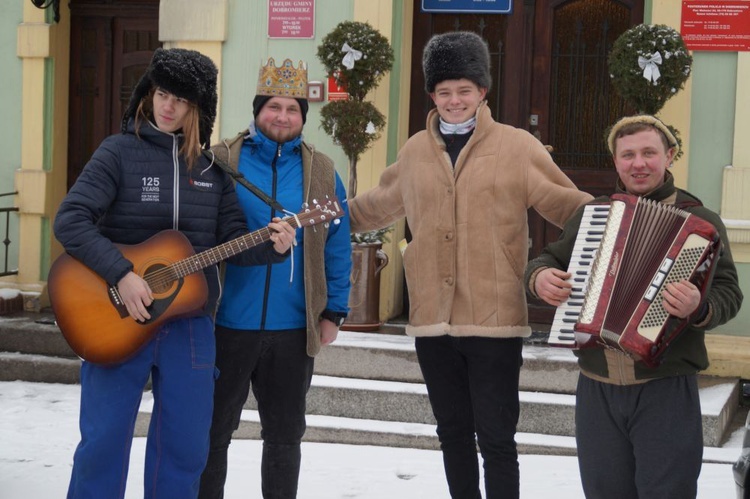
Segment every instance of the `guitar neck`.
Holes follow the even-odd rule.
[[[272,232],[267,226],[217,246],[178,261],[170,265],[143,276],[152,289],[161,289],[168,283],[194,273],[263,243],[270,239]],[[283,219],[293,228],[308,227],[334,220],[344,215],[336,197],[331,197],[322,206],[318,205],[314,208]]]
[[[269,240],[272,232],[268,227],[264,227],[215,247],[196,254],[188,258],[178,261],[171,265],[177,278],[180,278],[193,273],[220,262],[263,243]],[[293,217],[288,217],[284,220],[290,224],[294,229],[298,228],[297,218]]]

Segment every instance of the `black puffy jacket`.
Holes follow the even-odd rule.
[[[182,135],[162,132],[148,122],[142,125],[136,137],[132,119],[125,133],[110,136],[99,146],[60,206],[54,224],[54,233],[67,252],[93,270],[112,286],[134,267],[113,243],[135,245],[166,229],[177,229],[187,237],[197,253],[248,233],[245,217],[237,201],[233,183],[227,174],[201,156],[190,172],[178,151],[182,141]],[[272,243],[268,242],[231,258],[232,263],[242,265],[276,263],[286,257],[273,251]],[[209,287],[209,297],[204,310],[213,316],[220,294],[220,286],[217,265],[212,265],[204,269]]]

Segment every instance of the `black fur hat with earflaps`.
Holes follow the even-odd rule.
[[[154,53],[150,64],[133,91],[128,107],[123,116],[122,127],[123,133],[126,129],[128,120],[135,117],[140,101],[147,96],[152,87],[158,87],[177,96],[197,104],[200,116],[199,123],[200,143],[207,149],[209,145],[215,119],[218,99],[217,94],[217,80],[218,70],[210,58],[196,51],[176,48],[170,49],[157,48]]]
[[[423,56],[423,69],[425,81],[425,88],[428,93],[434,92],[436,84],[448,80],[468,79],[481,88],[489,89],[492,82],[490,71],[490,58],[487,44],[480,36],[472,32],[460,31],[435,35],[429,40],[424,49]]]

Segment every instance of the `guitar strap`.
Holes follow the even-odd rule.
[[[203,150],[202,153],[208,160],[217,165],[231,176],[236,181],[249,190],[255,195],[275,210],[282,213],[289,213],[278,201],[264,193],[262,190],[247,180],[243,174],[232,169],[228,164],[216,157],[212,150]]]

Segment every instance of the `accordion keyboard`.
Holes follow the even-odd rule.
[[[579,230],[567,270],[572,275],[568,280],[572,285],[572,290],[569,298],[557,308],[552,324],[548,341],[548,345],[560,347],[575,348],[576,344],[574,329],[582,308],[591,271],[592,265],[603,236],[610,207],[608,204],[594,204],[585,206]]]

